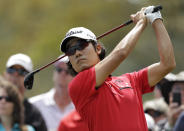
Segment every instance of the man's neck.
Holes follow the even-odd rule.
[[[63,87],[65,88],[61,87],[55,87],[55,90],[54,99],[56,103],[61,110],[64,110],[67,105],[71,102],[71,100],[68,93],[68,87]]]

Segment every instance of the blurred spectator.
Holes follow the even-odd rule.
[[[177,120],[175,125],[173,131],[184,131],[184,113],[183,111]]]
[[[155,122],[151,115],[150,115],[146,113],[145,112],[146,124],[147,122],[148,131],[155,131]]]
[[[165,101],[169,104],[168,113],[167,119],[168,119],[167,123],[165,124],[164,129],[170,131],[171,129],[172,131],[178,117],[183,110],[184,112],[184,72],[179,72],[181,73],[174,75],[176,74],[169,73],[164,79],[160,81],[157,85],[161,86],[161,90],[162,94],[164,97]],[[184,125],[184,122],[183,123]]]
[[[154,98],[158,99],[159,98],[163,98],[162,93],[160,87],[161,89],[161,87],[157,85],[156,87],[155,85],[154,94]]]
[[[60,120],[66,115],[74,109],[74,105],[72,103],[68,93],[68,86],[69,82],[73,79],[73,77],[68,71],[68,67],[66,63],[69,61],[67,56],[63,58],[54,64],[54,68],[53,76],[54,88],[53,88],[49,91],[43,94],[30,98],[30,102],[39,108],[46,122],[46,124],[48,128],[48,130],[57,130]]]
[[[22,98],[17,88],[12,84],[4,79],[0,76],[0,131],[35,131],[35,130],[32,126],[26,125],[24,125],[23,120],[24,120],[24,116]]]
[[[167,121],[168,106],[162,97],[161,98],[153,99],[155,100],[146,101],[143,106],[144,108],[145,113],[146,113],[152,116],[155,122],[155,124],[160,130],[164,128],[164,126]]]
[[[76,110],[73,111],[62,119],[61,123],[59,125],[58,131],[89,131],[89,130],[86,123],[82,120],[81,116],[78,114]]]
[[[8,60],[6,66],[6,72],[4,72],[4,75],[6,79],[14,84],[18,87],[20,94],[21,92],[22,97],[24,97],[25,90],[24,85],[24,79],[25,75],[33,70],[33,66],[30,57],[24,54],[14,54],[16,55],[12,55]],[[24,107],[25,123],[33,126],[36,130],[37,131],[47,131],[46,125],[42,116],[38,109],[36,107],[29,103],[27,99],[23,99],[25,100],[23,101]]]
[[[163,79],[156,85],[160,87],[162,95],[167,104],[169,104],[169,96],[173,87],[173,85],[177,83],[182,83],[180,84],[184,83],[184,71],[182,72],[181,72],[175,75],[176,74],[170,73],[163,78]]]

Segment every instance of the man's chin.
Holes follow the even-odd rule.
[[[86,66],[88,65],[82,67],[80,72],[90,68],[92,66]]]

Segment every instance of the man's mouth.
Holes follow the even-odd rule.
[[[77,64],[82,63],[80,62],[87,60],[83,58],[79,58],[77,61]]]

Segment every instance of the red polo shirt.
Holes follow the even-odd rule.
[[[83,71],[78,74],[72,81],[69,86],[69,93],[76,108],[79,113],[84,120],[88,123],[88,127],[90,131],[148,131],[147,127],[143,109],[142,102],[142,94],[153,91],[154,88],[150,87],[148,83],[148,72],[147,68],[141,70],[137,72],[129,73],[123,75],[118,77],[108,77],[102,85],[97,89],[95,89],[96,81],[95,68],[93,67]]]
[[[87,125],[82,119],[79,114],[75,111],[72,111],[72,112],[63,118],[59,125],[58,131],[89,131]]]

